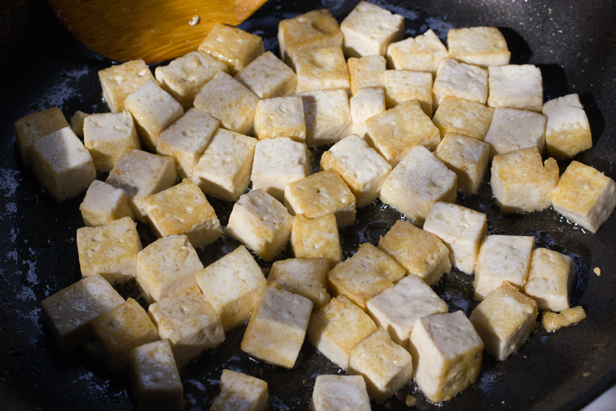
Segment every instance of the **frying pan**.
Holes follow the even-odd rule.
[[[0,268],[0,409],[47,410],[125,410],[134,408],[126,373],[111,374],[80,351],[65,357],[58,349],[42,319],[39,301],[80,279],[75,232],[83,224],[77,210],[83,196],[59,203],[51,199],[17,157],[12,126],[16,119],[35,111],[58,105],[68,118],[76,111],[101,112],[108,110],[102,99],[96,71],[113,64],[82,46],[65,30],[42,0],[0,2],[0,117],[0,187],[1,209]],[[486,354],[479,380],[457,397],[437,408],[444,410],[578,410],[616,381],[616,279],[614,275],[616,216],[612,216],[597,234],[591,234],[570,223],[551,209],[531,214],[501,216],[492,198],[487,176],[477,197],[459,197],[458,202],[488,214],[489,232],[536,236],[537,244],[573,256],[578,275],[572,303],[583,306],[589,316],[580,324],[549,334],[539,325],[527,342],[507,360],[499,363]],[[594,147],[575,158],[615,179],[616,87],[616,34],[612,20],[616,14],[616,1],[559,1],[473,0],[453,2],[445,0],[391,1],[379,4],[406,16],[406,36],[416,36],[431,27],[444,41],[448,28],[484,25],[500,27],[512,52],[512,63],[538,64],[543,74],[546,100],[574,92],[580,94],[593,130]],[[223,368],[239,370],[269,381],[270,410],[307,410],[316,374],[342,372],[305,342],[295,368],[289,371],[251,359],[239,349],[244,327],[229,332],[225,344],[198,357],[182,371],[185,390],[185,409],[207,409],[218,390],[218,379]],[[327,7],[340,21],[354,6],[357,1],[278,1],[270,1],[241,27],[264,37],[266,49],[275,50],[277,22],[315,8]],[[340,232],[347,257],[362,241],[375,243],[401,215],[378,202],[359,211],[357,223]],[[434,288],[453,310],[463,309],[468,315],[473,310],[471,277],[454,269]],[[373,404],[374,409],[403,410],[406,394],[417,397],[416,410],[436,410],[411,382],[386,404]],[[239,243],[224,238],[198,253],[206,266],[236,247]],[[233,204],[212,201],[223,225]],[[139,225],[144,246],[156,238],[147,227]],[[125,297],[139,295],[132,284],[120,290]],[[592,273],[594,266],[602,269],[601,277]],[[563,172],[567,161],[559,163]]]

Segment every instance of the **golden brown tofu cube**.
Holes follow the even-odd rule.
[[[318,309],[327,304],[330,300],[330,296],[327,291],[326,286],[330,264],[328,258],[293,258],[291,259],[274,261],[267,278],[268,285],[280,289],[284,289],[293,293],[304,296],[312,301],[314,308]]]
[[[98,72],[99,79],[103,90],[103,97],[109,106],[112,112],[120,112],[124,110],[124,102],[125,98],[136,90],[143,84],[149,80],[154,79],[152,73],[143,60],[133,60],[125,63],[109,67]]]
[[[264,45],[261,37],[244,31],[240,29],[222,24],[216,24],[200,45],[199,50],[207,53],[226,64],[231,75],[236,74],[259,56],[264,53]]]
[[[322,216],[311,219],[300,215],[296,216],[292,226],[291,243],[295,257],[300,258],[326,258],[332,267],[341,261],[342,257],[342,252],[340,244],[339,233],[335,215],[330,213]]]

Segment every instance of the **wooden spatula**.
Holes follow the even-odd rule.
[[[77,39],[96,52],[116,61],[125,61],[142,58],[148,63],[167,60],[195,50],[216,23],[238,25],[255,12],[267,0],[47,0],[62,23]]]

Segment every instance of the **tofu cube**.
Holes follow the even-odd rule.
[[[53,198],[60,201],[73,197],[86,190],[96,178],[96,171],[90,154],[79,139],[68,126],[38,139],[33,145],[31,155],[31,164],[33,173]]]
[[[548,310],[560,312],[570,308],[569,296],[576,276],[576,272],[571,257],[545,248],[536,248],[532,254],[528,279],[524,289],[524,293],[536,301],[539,310],[543,311]]]
[[[384,74],[386,70],[386,61],[384,57],[379,55],[371,55],[358,58],[353,57],[349,58],[347,62],[350,79],[351,94],[354,96],[363,88],[382,88],[385,86],[384,81]]]
[[[431,118],[433,111],[432,82],[432,74],[425,72],[419,72],[404,70],[387,70],[384,74],[384,79],[386,95],[386,104],[388,108],[392,108],[403,102],[411,100],[415,100],[419,102],[420,106],[426,115]]]
[[[439,144],[441,139],[439,131],[421,108],[417,101],[406,101],[389,110],[365,120],[367,132],[366,141],[394,167],[415,147],[421,145],[433,150]]]
[[[112,221],[127,217],[134,218],[134,215],[128,203],[128,199],[124,190],[117,188],[99,180],[94,180],[86,192],[83,202],[80,205],[80,209],[84,223],[88,227],[94,227],[109,223]]]
[[[383,88],[372,87],[374,88],[365,88],[359,89],[357,93],[350,99],[350,109],[352,124],[351,133],[357,135],[366,140],[368,131],[366,124],[366,120],[379,114],[383,113],[386,109],[385,96],[385,92]]]
[[[487,107],[483,104],[452,96],[444,96],[439,106],[432,119],[434,124],[440,131],[442,137],[449,133],[461,134],[478,140],[483,141],[492,121],[494,110],[492,107]]]
[[[455,204],[438,202],[434,204],[429,213],[424,224],[424,230],[432,233],[439,237],[449,249],[449,255],[452,265],[468,275],[473,273],[477,257],[482,240],[487,234],[487,215],[477,211]]]
[[[345,54],[351,57],[357,57],[374,55],[385,56],[388,45],[392,42],[398,41],[403,38],[404,30],[404,17],[390,12],[385,9],[366,1],[361,1],[357,5],[347,16],[341,23],[340,28],[344,36],[344,48]]]
[[[413,364],[411,356],[407,350],[392,341],[388,333],[383,328],[379,328],[356,344],[350,351],[349,373],[362,375],[366,381],[368,393],[378,401],[383,401],[391,397],[401,388],[411,380],[413,372]]]
[[[329,150],[322,154],[320,163],[322,169],[327,170],[332,169],[339,174],[351,190],[356,199],[356,207],[359,208],[368,205],[378,197],[381,187],[391,170],[391,165],[361,138],[356,135],[350,135],[332,146]]]
[[[225,72],[219,71],[214,78],[203,86],[195,98],[194,103],[194,107],[210,114],[221,121],[222,127],[235,132],[247,135],[253,133],[253,125],[256,107],[259,101],[259,97],[239,82]]]
[[[158,138],[161,132],[183,115],[184,112],[182,106],[154,80],[149,80],[141,86],[127,97],[124,102],[125,107],[132,115],[135,121],[139,135],[143,141],[144,145],[152,151],[156,150]]]
[[[268,386],[266,382],[260,379],[237,372],[225,369],[222,373],[220,380],[221,393],[215,399],[209,411],[226,411],[230,410],[253,411],[266,411],[268,403]]]
[[[434,284],[439,281],[442,275],[451,270],[451,264],[449,258],[449,250],[438,237],[431,233],[416,227],[412,224],[406,221],[398,220],[386,234],[379,240],[378,248],[383,251],[391,257],[411,274],[420,278],[430,285]]]
[[[225,330],[229,330],[246,322],[267,287],[267,282],[261,269],[247,249],[242,244],[232,252],[197,273],[197,282],[206,298],[218,312]]]
[[[94,319],[92,325],[94,340],[86,346],[86,350],[91,356],[100,357],[108,369],[115,372],[127,369],[130,363],[130,354],[133,349],[145,344],[159,340],[158,331],[143,308],[133,298],[128,298],[126,301]]]
[[[196,274],[203,266],[195,250],[190,243],[186,235],[171,235],[156,240],[143,249],[137,256],[137,269],[136,278],[137,284],[144,294],[149,304],[158,301],[176,290],[180,290],[194,284]]]
[[[438,70],[433,85],[433,98],[434,110],[436,110],[445,96],[452,96],[484,104],[486,103],[488,95],[488,73],[486,69],[470,64],[461,63],[449,58],[442,61],[441,65]]]
[[[555,210],[566,217],[567,219],[580,225],[591,232],[595,233],[611,214],[616,206],[616,182],[597,170],[576,161],[572,161],[561,177],[556,188],[552,191],[551,198],[552,204]]]
[[[555,159],[549,157],[544,163],[536,146],[523,149],[512,151],[494,157],[491,170],[491,188],[497,203],[503,212],[520,212],[537,211],[550,207],[551,203],[550,197],[552,192],[557,185],[559,177],[559,168]]]
[[[394,342],[408,348],[412,330],[415,323],[420,318],[436,314],[448,313],[448,306],[420,277],[409,275],[396,283],[394,287],[386,290],[372,298],[366,304],[368,312],[378,326],[386,330]]]
[[[308,298],[283,290],[268,286],[250,318],[241,343],[241,350],[268,363],[281,366],[290,369],[294,366],[304,341],[313,305]]]
[[[512,151],[536,146],[542,155],[545,150],[545,133],[546,117],[541,114],[529,111],[506,108],[496,108],[493,117],[492,122],[483,141],[491,145],[491,157]]]
[[[30,167],[31,163],[32,148],[35,142],[47,135],[69,126],[69,125],[61,111],[57,106],[50,109],[39,111],[23,117],[17,120],[14,125],[14,129],[17,148],[25,167]]]
[[[272,265],[267,278],[268,286],[298,294],[311,300],[315,309],[323,308],[330,300],[330,296],[326,289],[327,277],[330,265],[328,258],[293,258],[291,259],[281,260],[275,261]]]
[[[270,51],[269,51],[258,57],[236,75],[235,79],[245,86],[258,96],[263,99],[286,96],[294,93],[297,85],[297,77],[293,70],[279,59]]]
[[[140,150],[130,149],[125,151],[109,174],[106,182],[114,187],[123,189],[126,193],[130,207],[133,212],[136,219],[142,222],[146,223],[146,214],[144,200],[147,196],[157,193],[170,187],[176,182],[177,176],[174,158],[156,155]]]
[[[284,204],[288,208],[292,215],[303,215],[308,218],[316,218],[331,213],[335,215],[338,226],[343,227],[349,225],[355,221],[356,202],[355,197],[342,178],[334,170],[325,170],[302,179],[287,185],[284,196]]]
[[[70,119],[70,126],[73,131],[78,137],[83,138],[84,134],[83,130],[85,118],[92,114],[90,114],[77,110]]]
[[[430,28],[426,32],[414,38],[408,38],[404,40],[392,43],[387,47],[387,60],[390,67],[396,70],[407,70],[429,72],[434,76],[442,61],[447,58],[448,52],[446,48],[435,33]]]
[[[475,276],[473,284],[475,289],[474,300],[481,301],[493,290],[500,287],[505,280],[522,290],[527,280],[530,264],[531,256],[535,242],[535,238],[531,236],[487,235],[480,248],[475,267]]]
[[[571,158],[580,152],[588,149],[592,147],[592,136],[588,119],[586,114],[577,94],[571,94],[548,101],[543,105],[542,112],[547,117],[546,132],[546,143],[549,155],[557,159]]]
[[[261,37],[247,32],[235,27],[222,24],[216,24],[199,46],[198,50],[209,54],[226,65],[230,74],[235,75],[251,62],[264,53],[264,45]]]
[[[92,337],[92,321],[99,316],[123,303],[124,299],[120,295],[102,276],[92,276],[81,280],[44,299],[41,303],[44,316],[52,331],[54,338],[62,351],[67,354]]]
[[[283,20],[279,23],[278,30],[278,38],[280,49],[280,53],[285,63],[289,64],[293,68],[291,55],[309,49],[331,47],[342,47],[343,41],[343,35],[336,20],[327,9],[320,9],[311,11],[293,18]]]
[[[353,256],[333,267],[328,274],[328,281],[335,294],[341,294],[347,297],[361,308],[366,310],[366,302],[373,297],[387,289],[393,287],[395,283],[405,276],[406,270],[402,267],[390,256],[369,243],[363,243]]]
[[[126,148],[141,149],[141,145],[133,119],[131,115],[127,110],[120,113],[106,113],[89,115],[84,121],[84,144],[90,153],[92,157],[96,170],[100,172],[109,171],[113,168]]]
[[[288,137],[303,144],[306,140],[306,125],[303,101],[300,96],[284,97],[272,98],[259,101],[256,108],[254,122],[254,130],[256,135],[260,140],[264,139],[280,137]]]
[[[220,61],[203,51],[193,51],[173,60],[167,66],[160,66],[155,69],[155,77],[165,91],[175,98],[182,106],[185,111],[191,108],[195,97],[202,86],[214,78],[218,71],[229,72],[226,64]]]
[[[295,258],[326,258],[329,262],[330,266],[333,267],[342,260],[342,253],[336,216],[332,213],[311,219],[298,214],[295,218],[292,226],[291,239],[291,244]]]
[[[447,168],[445,164],[438,159],[426,148],[422,146],[415,146],[391,172],[381,187],[380,198],[383,202],[394,207],[418,226],[422,226],[425,219],[434,203],[438,201],[447,202],[455,202],[457,191],[457,177],[455,173]]]
[[[488,80],[489,94],[487,102],[488,106],[493,107],[504,107],[529,110],[539,112],[541,112],[543,104],[543,85],[541,72],[539,68],[530,64],[524,65],[515,65],[493,66],[488,67]]]
[[[518,349],[528,337],[535,327],[538,311],[536,301],[525,295],[514,286],[506,282],[488,294],[484,300],[473,310],[470,320],[481,337],[484,343],[486,351],[498,360],[503,361]]]
[[[450,314],[438,314],[422,318],[417,321],[411,334],[411,353],[416,372],[415,382],[430,401],[436,403],[447,401],[473,383],[476,379],[481,368],[484,345],[480,337],[469,320],[461,310]]]
[[[349,135],[351,128],[351,120],[348,95],[346,90],[340,89],[335,90],[318,90],[299,94],[302,98],[304,107],[306,130],[306,142],[309,147],[315,147],[336,142]]]
[[[457,174],[457,187],[458,191],[465,192],[472,195],[476,194],[488,168],[490,156],[490,147],[488,144],[473,138],[458,134],[452,133],[447,133],[434,152],[435,157],[440,160],[452,171]]]
[[[370,401],[367,390],[366,384],[362,376],[354,375],[318,375],[316,378],[311,400],[311,411],[339,411],[344,410],[363,411],[367,411],[371,410]]]
[[[158,140],[157,149],[157,154],[173,157],[177,166],[178,172],[182,178],[192,178],[193,171],[220,125],[220,121],[209,114],[195,108],[190,108],[183,116],[161,133]]]
[[[98,75],[102,88],[103,97],[112,112],[117,113],[125,110],[124,103],[126,97],[135,91],[142,85],[148,81],[155,78],[143,60],[138,60],[132,60],[119,65],[115,65],[99,71]]]
[[[471,27],[471,28],[449,29],[447,37],[447,43],[449,50],[448,58],[458,60],[466,63],[478,65],[483,67],[492,66],[500,66],[509,64],[511,54],[507,46],[506,40],[498,28],[494,27]]]
[[[229,237],[234,238],[247,246],[265,261],[271,261],[286,245],[290,237],[293,218],[281,203],[261,189],[253,189],[249,193],[242,195],[233,206],[225,232]]]
[[[145,208],[149,222],[158,236],[162,237],[172,235],[186,235],[194,248],[203,247],[214,242],[222,235],[222,231],[219,220],[214,210],[201,190],[190,179],[184,179],[181,183],[155,194],[150,195],[144,199]]]
[[[375,323],[365,312],[346,297],[341,295],[331,300],[326,306],[312,314],[308,328],[309,339],[315,348],[335,364],[345,370],[348,369],[350,353],[353,346],[377,329]]]
[[[205,194],[228,201],[237,201],[242,193],[246,191],[250,182],[251,171],[257,139],[220,128],[216,133],[193,170],[193,182],[198,185]]]
[[[341,47],[328,47],[305,50],[293,56],[293,60],[297,75],[297,80],[296,93],[300,93],[318,90],[343,89],[348,92],[350,88],[349,72]]]
[[[279,138],[261,140],[256,143],[254,158],[251,175],[252,185],[252,189],[261,189],[278,200],[282,202],[284,197],[284,192],[287,185],[304,178],[309,174],[309,161],[307,148],[305,144],[293,140],[287,137],[277,137]]]
[[[183,393],[183,387],[171,347],[168,340],[163,340],[142,345],[132,350],[130,354],[130,374],[133,392],[139,410],[143,411],[147,410],[158,411],[166,410],[171,411],[178,411],[182,409]]]
[[[175,291],[148,307],[148,314],[157,328],[160,338],[169,342],[176,362],[182,366],[205,350],[216,347],[225,340],[225,336],[220,317],[218,313],[206,299],[197,284]]]
[[[76,237],[80,267],[83,278],[100,275],[112,284],[126,281],[136,276],[137,255],[143,249],[136,227],[136,223],[129,217],[125,217],[97,227],[82,227],[77,229]]]

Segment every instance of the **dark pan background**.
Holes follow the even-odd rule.
[[[91,112],[109,111],[102,100],[97,71],[113,63],[82,46],[64,29],[43,0],[0,0],[0,228],[0,409],[51,410],[122,410],[134,408],[126,373],[110,374],[80,351],[65,357],[61,354],[41,320],[40,300],[79,280],[80,276],[74,232],[83,225],[77,209],[84,195],[62,203],[54,202],[18,160],[12,124],[20,117],[56,105],[69,119],[76,109]],[[578,325],[549,334],[540,325],[520,350],[501,364],[486,355],[478,381],[454,399],[438,407],[428,403],[412,383],[385,404],[372,403],[374,409],[403,410],[407,393],[418,397],[417,410],[578,410],[616,381],[616,280],[614,276],[616,217],[612,216],[594,236],[565,220],[551,209],[529,215],[501,216],[491,197],[490,186],[486,181],[475,198],[460,197],[457,202],[487,213],[491,232],[535,236],[539,245],[572,255],[579,273],[572,300],[586,309],[589,317]],[[445,41],[448,28],[481,25],[497,26],[503,31],[512,52],[512,63],[536,63],[543,72],[546,100],[574,92],[579,94],[590,119],[595,146],[576,158],[616,179],[614,166],[616,121],[616,1],[530,1],[514,0],[418,1],[377,3],[406,16],[406,37],[415,36],[431,28]],[[197,358],[182,371],[185,390],[185,410],[207,409],[218,390],[218,378],[224,366],[268,380],[271,410],[307,410],[315,377],[321,373],[341,372],[306,342],[294,370],[289,371],[251,359],[238,348],[245,327],[230,332],[224,345]],[[357,1],[277,1],[267,3],[243,28],[264,36],[267,50],[277,49],[276,26],[279,21],[316,8],[327,7],[340,20],[353,8]],[[378,202],[359,211],[357,223],[341,231],[346,255],[351,255],[361,241],[375,243],[401,215]],[[473,310],[471,277],[454,270],[434,287],[452,310],[463,309],[468,315]],[[223,238],[199,253],[206,266],[239,245]],[[224,225],[232,204],[213,201]],[[147,227],[139,225],[144,246],[156,238]],[[120,290],[124,296],[137,295],[134,285]],[[604,270],[600,278],[591,272],[595,266]],[[561,162],[561,172],[569,162]]]

